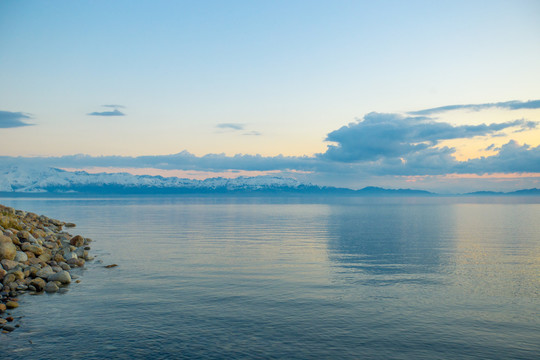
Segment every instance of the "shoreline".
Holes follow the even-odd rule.
[[[50,218],[46,216],[14,209],[0,204],[0,328],[3,333],[9,333],[19,327],[11,311],[19,307],[18,297],[25,294],[35,295],[60,292],[72,282],[80,282],[79,277],[70,271],[75,268],[83,268],[87,260],[94,260],[89,253],[91,239],[69,233],[63,228],[72,228],[77,225]]]

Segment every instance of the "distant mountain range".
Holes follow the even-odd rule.
[[[126,173],[108,173],[90,174],[83,171],[71,172],[54,168],[31,168],[19,166],[15,166],[0,170],[0,192],[18,194],[151,194],[271,194],[280,193],[303,194],[321,194],[373,196],[428,196],[436,194],[427,191],[406,189],[386,189],[378,187],[368,187],[358,190],[344,188],[328,187],[302,183],[295,179],[271,176],[241,177],[230,179],[221,177],[198,180],[169,177],[141,175],[134,175]],[[540,195],[540,189],[518,190],[511,193],[481,192],[471,193],[466,195]]]

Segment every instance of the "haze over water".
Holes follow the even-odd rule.
[[[77,223],[73,232],[95,239],[91,251],[104,263],[88,263],[80,284],[72,284],[67,294],[23,296],[14,316],[22,316],[21,327],[7,337],[0,337],[0,347],[8,359],[97,358],[193,358],[214,359],[225,358],[446,359],[451,358],[532,359],[539,353],[540,257],[540,200],[536,197],[508,198],[260,198],[209,197],[141,198],[110,199],[0,199],[2,204]],[[113,269],[102,268],[111,262],[120,265]]]

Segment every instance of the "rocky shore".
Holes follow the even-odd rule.
[[[0,205],[0,328],[4,334],[15,330],[18,325],[11,314],[11,310],[19,306],[18,297],[25,293],[35,294],[52,293],[60,291],[73,281],[79,282],[78,277],[70,272],[73,268],[83,267],[86,260],[93,259],[89,254],[91,239],[77,235],[73,236],[63,229],[76,226],[75,225],[32,213]]]

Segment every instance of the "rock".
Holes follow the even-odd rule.
[[[28,286],[24,284],[19,284],[16,288],[16,290],[22,292],[22,291],[26,291],[28,288]]]
[[[39,270],[36,274],[37,277],[40,277],[46,279],[51,275],[55,273],[54,272],[51,267],[47,265],[43,268]]]
[[[17,279],[16,275],[10,273],[5,276],[3,280],[3,285],[6,286],[7,286],[16,281]]]
[[[65,259],[59,252],[55,254],[53,258],[54,260],[55,261],[59,263],[64,262],[65,262]]]
[[[16,246],[15,246],[10,238],[6,236],[2,235],[0,235],[0,260],[6,259],[9,260],[13,260],[15,257],[17,250]]]
[[[38,272],[40,271],[40,268],[36,266],[30,266],[27,268],[29,272],[29,276],[32,277],[36,277]]]
[[[70,267],[67,263],[63,262],[60,262],[59,264],[62,269],[67,271],[71,270],[71,265]]]
[[[63,256],[65,260],[77,259],[78,257],[76,253],[75,252],[67,251],[68,252],[64,252],[64,256]]]
[[[85,260],[84,259],[80,259],[72,258],[67,261],[67,264],[73,267],[74,266],[80,267],[84,266],[85,262]]]
[[[44,253],[42,252],[44,251],[42,247],[39,245],[28,243],[24,243],[21,247],[22,250],[24,251],[28,251],[33,253],[37,256],[39,256]]]
[[[38,256],[38,259],[44,262],[47,262],[51,260],[52,256],[50,252],[44,252],[44,253]]]
[[[28,259],[28,257],[26,253],[22,251],[17,251],[15,256],[13,260],[19,262],[26,262]]]
[[[16,280],[23,280],[24,278],[24,273],[22,271],[18,270],[11,273],[16,276]]]
[[[48,281],[58,281],[63,284],[69,284],[71,281],[71,277],[69,272],[62,270],[63,271],[54,274],[48,277]]]
[[[46,282],[41,278],[36,278],[31,281],[31,286],[32,286],[36,289],[34,290],[39,292],[43,291],[46,285]]]
[[[76,227],[76,224],[68,222],[68,224],[67,222],[64,226],[67,228],[71,228]]]
[[[17,237],[23,242],[37,243],[38,242],[36,238],[34,238],[34,236],[27,231],[19,231],[21,232],[17,233]]]
[[[15,327],[10,325],[3,325],[2,329],[5,331],[10,332],[14,331],[15,329]]]
[[[80,247],[84,245],[84,239],[82,236],[78,235],[77,235],[70,239],[70,244],[76,247]]]
[[[9,271],[15,268],[19,265],[19,262],[12,260],[5,259],[0,262],[2,266],[5,270]]]
[[[0,313],[1,313],[5,312],[7,308],[5,304],[1,303],[0,304]]]
[[[2,318],[0,318],[0,325],[3,325],[7,323],[7,320]]]
[[[56,292],[60,289],[59,288],[54,281],[51,281],[47,283],[44,289],[45,291],[49,293]]]
[[[119,266],[116,264],[112,264],[104,266],[106,268],[111,268]]]
[[[13,309],[18,307],[19,306],[18,302],[14,301],[7,301],[6,304],[5,303],[7,309]]]

